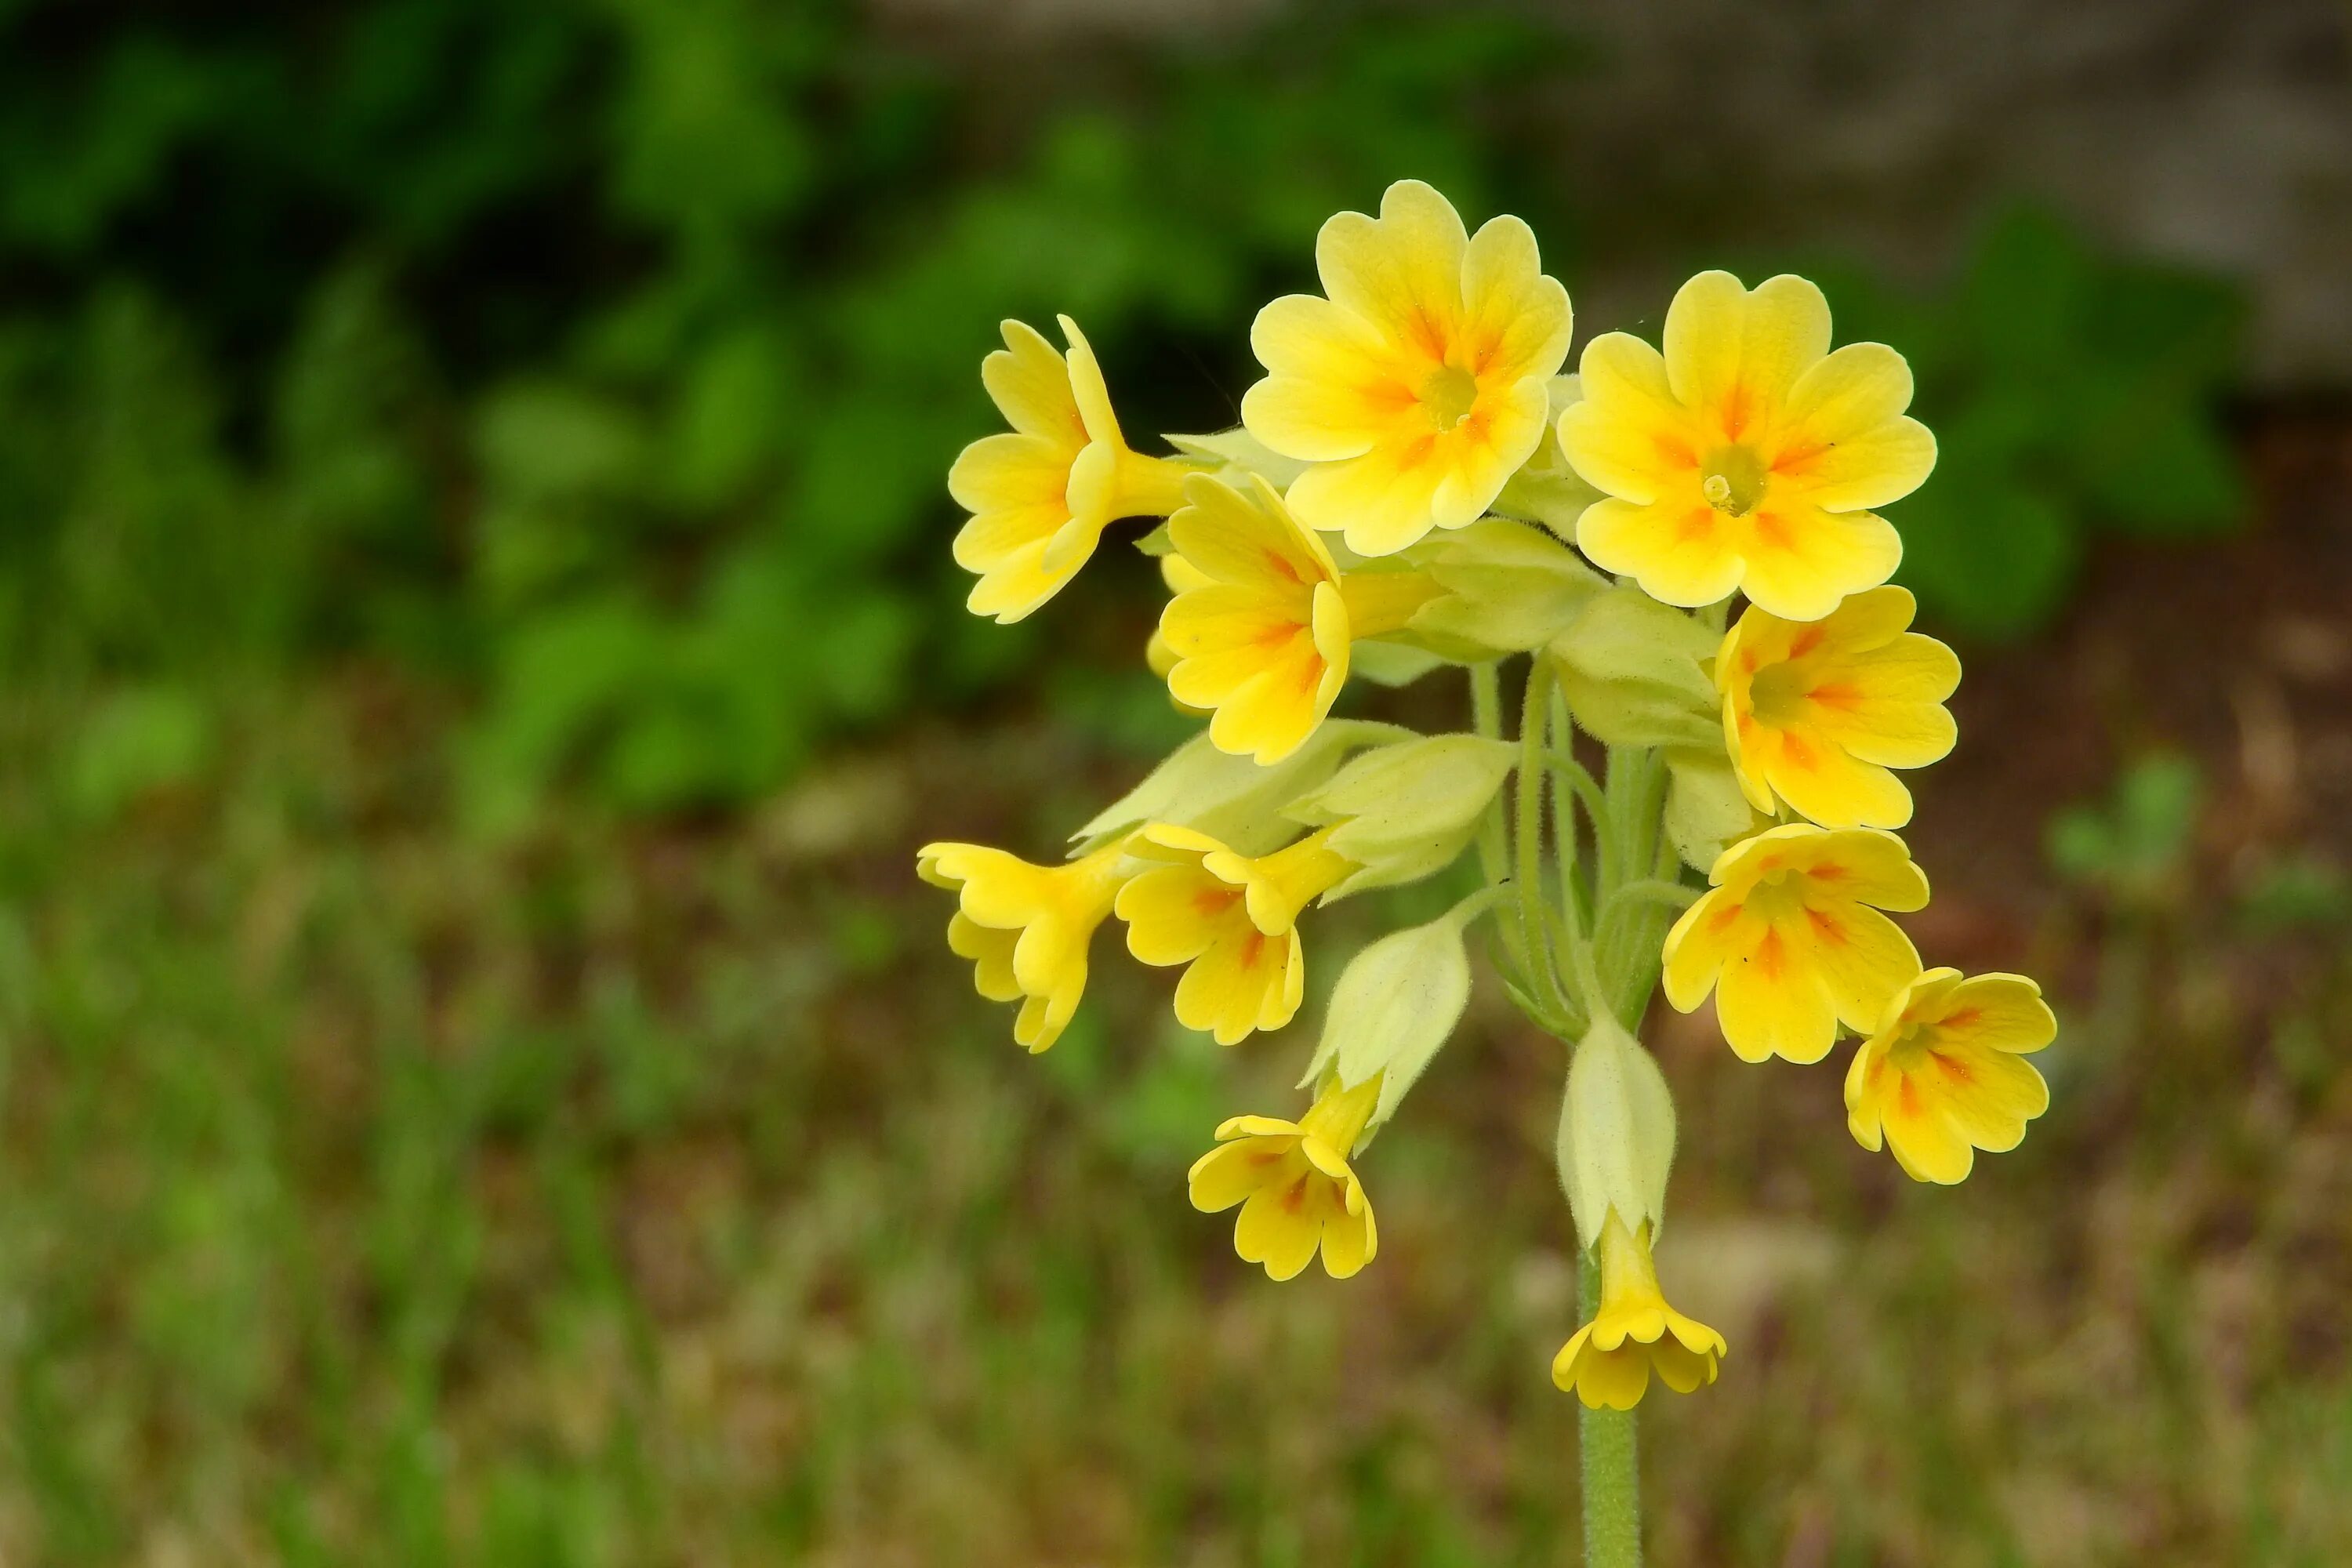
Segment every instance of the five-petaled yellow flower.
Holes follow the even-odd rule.
[[[1890,769],[1923,767],[1947,755],[1955,742],[1955,723],[1943,703],[1958,684],[1959,664],[1948,647],[1908,630],[1916,603],[1906,589],[1886,586],[1853,595],[1823,620],[1797,624],[1751,605],[1726,636],[1715,666],[1729,754],[1744,793],[1759,812],[1772,813],[1780,801],[1822,827],[1901,827],[1913,815],[1910,794]]]
[[[1204,1214],[1242,1205],[1234,1234],[1236,1252],[1244,1261],[1261,1263],[1273,1280],[1291,1279],[1320,1251],[1325,1270],[1334,1279],[1350,1278],[1376,1255],[1378,1238],[1373,1212],[1348,1158],[1377,1101],[1381,1078],[1377,1074],[1354,1089],[1341,1089],[1335,1076],[1327,1076],[1317,1100],[1299,1122],[1247,1114],[1228,1120],[1215,1131],[1218,1146],[1196,1162],[1188,1173],[1191,1202]]]
[[[1297,522],[1278,494],[1262,479],[1247,475],[1238,487],[1197,475],[1185,487],[1187,505],[1170,520],[1169,536],[1184,571],[1168,573],[1171,586],[1186,581],[1161,614],[1160,638],[1172,660],[1166,678],[1179,704],[1215,710],[1208,733],[1218,749],[1270,764],[1288,756],[1321,724],[1346,679],[1352,640],[1397,630],[1438,590],[1423,573],[1381,569],[1341,573],[1322,541]]]
[[[1129,924],[1128,944],[1133,956],[1149,965],[1187,965],[1176,990],[1175,1016],[1186,1027],[1210,1032],[1221,1045],[1234,1045],[1257,1029],[1278,1029],[1289,1022],[1303,1000],[1305,968],[1303,943],[1294,923],[1305,905],[1355,871],[1357,863],[1326,847],[1334,828],[1326,828],[1262,858],[1244,857],[1209,836],[1180,826],[1155,823],[1129,841],[1131,854],[1161,863],[1142,871],[1118,890],[1115,912]]]
[[[1344,531],[1349,548],[1365,556],[1393,553],[1436,528],[1459,528],[1476,521],[1540,443],[1549,416],[1548,381],[1566,359],[1572,321],[1565,289],[1541,272],[1536,238],[1522,219],[1499,216],[1469,237],[1454,207],[1430,185],[1408,179],[1388,187],[1379,218],[1345,211],[1326,221],[1316,241],[1317,268],[1327,297],[1286,295],[1263,308],[1253,325],[1252,346],[1269,374],[1245,394],[1242,414],[1248,431],[1274,451],[1312,464],[1288,489],[1290,506],[1309,527]]]
[[[1711,887],[1670,929],[1664,949],[1664,990],[1674,1007],[1689,1013],[1715,990],[1718,1019],[1727,1043],[1744,1059],[1759,1062],[1775,1055],[1801,1063],[1821,1060],[1833,1044],[1840,1022],[1860,1033],[1878,1026],[1886,1001],[1920,972],[1916,949],[1881,910],[1916,910],[1927,902],[1927,882],[1895,835],[1871,829],[1832,831],[1794,823],[1769,830],[1727,848],[1710,869]]]
[[[1015,1040],[1034,1052],[1042,1052],[1055,1042],[1077,1007],[1087,981],[1090,939],[1110,912],[1118,889],[1135,869],[1123,843],[1114,843],[1064,866],[1045,867],[1025,862],[1002,850],[969,844],[936,841],[919,850],[918,874],[934,885],[959,892],[959,909],[949,923],[949,943],[954,952],[975,963],[975,986],[990,1000],[1023,1002],[1014,1027]]]
[[[2013,973],[1990,973],[1964,979],[1957,969],[1938,967],[1922,973],[1889,1002],[1876,1031],[1857,1049],[1843,1089],[1852,1132],[1864,1147],[1874,1151],[1885,1143],[1906,1173],[1919,1181],[1955,1184],[1971,1173],[1975,1149],[2005,1152],[2021,1142],[2028,1122],[2048,1109],[2047,1084],[2024,1055],[2041,1050],[2055,1039],[2056,1021],[2034,981]]]
[[[1001,324],[1006,349],[992,352],[982,363],[983,384],[1013,429],[973,441],[956,459],[948,479],[955,502],[973,514],[952,542],[955,562],[981,577],[968,598],[968,609],[1006,624],[1023,619],[1056,593],[1089,560],[1107,524],[1124,516],[1165,516],[1181,504],[1184,468],[1167,459],[1137,454],[1126,446],[1092,350],[1070,318],[1058,318],[1070,348],[1066,362],[1037,331],[1014,320]]]
[[[1612,331],[1591,340],[1580,359],[1582,395],[1559,419],[1560,447],[1579,475],[1610,497],[1585,509],[1577,526],[1578,546],[1602,569],[1633,576],[1653,596],[1681,606],[1712,604],[1738,590],[1767,611],[1796,621],[1822,618],[1846,595],[1887,581],[1903,553],[1895,530],[1871,510],[1900,499],[1925,480],[1936,458],[1934,437],[1905,414],[1914,388],[1907,363],[1885,344],[1855,343],[1831,353],[1831,312],[1818,287],[1796,276],[1777,276],[1748,292],[1732,274],[1715,270],[1696,276],[1676,293],[1664,324],[1663,354],[1633,335]]]
[[[1551,1378],[1562,1391],[1573,1391],[1587,1406],[1622,1410],[1633,1409],[1646,1393],[1653,1372],[1676,1393],[1688,1393],[1715,1381],[1727,1344],[1721,1333],[1672,1309],[1663,1296],[1652,1260],[1648,1222],[1633,1231],[1612,1205],[1596,1244],[1601,1278],[1601,1299],[1594,1320],[1579,1329],[1556,1355]]]

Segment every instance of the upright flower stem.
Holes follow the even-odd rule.
[[[1635,1413],[1588,1407],[1580,1408],[1580,1423],[1585,1568],[1638,1568],[1642,1561]],[[1588,1322],[1598,1310],[1599,1267],[1588,1252],[1580,1266],[1580,1313]]]

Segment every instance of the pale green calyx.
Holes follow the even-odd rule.
[[[1412,637],[1457,661],[1480,662],[1542,647],[1572,623],[1582,605],[1606,590],[1609,583],[1567,546],[1538,528],[1502,519],[1488,519],[1462,529],[1434,533],[1405,555],[1444,591],[1416,612],[1408,628]]]
[[[1166,435],[1162,438],[1186,456],[1218,464],[1222,477],[1231,477],[1232,469],[1263,478],[1284,491],[1310,464],[1277,454],[1240,426],[1208,435]]]
[[[1452,1033],[1467,1005],[1472,975],[1462,929],[1495,897],[1490,889],[1470,897],[1436,921],[1391,933],[1360,950],[1342,973],[1329,1000],[1320,1041],[1299,1087],[1309,1087],[1328,1070],[1343,1088],[1352,1088],[1381,1074],[1379,1096],[1362,1136],[1366,1139],[1390,1117]]]
[[[1560,1180],[1570,1206],[1582,1247],[1593,1247],[1612,1208],[1636,1232],[1645,1220],[1654,1235],[1663,1223],[1664,1195],[1675,1143],[1675,1116],[1670,1090],[1653,1057],[1604,1012],[1598,1015],[1573,1053],[1555,1145]]]
[[[1327,782],[1350,752],[1410,737],[1412,732],[1399,726],[1361,720],[1331,720],[1322,723],[1299,749],[1276,764],[1260,767],[1250,757],[1219,751],[1204,731],[1176,750],[1137,786],[1072,834],[1074,858],[1087,852],[1148,821],[1193,828],[1247,856],[1268,852],[1297,836],[1297,820],[1285,815],[1283,806]]]
[[[1609,746],[1692,748],[1725,752],[1718,699],[1708,665],[1718,639],[1695,617],[1647,596],[1632,584],[1622,584],[1583,603],[1574,619],[1550,640],[1548,651],[1576,722]]]
[[[1662,825],[1683,861],[1701,872],[1707,870],[1732,842],[1750,835],[1769,820],[1758,814],[1741,789],[1726,751],[1719,747],[1670,747],[1662,753],[1670,776]]]
[[[1336,826],[1327,846],[1360,867],[1327,893],[1326,902],[1361,890],[1417,880],[1446,867],[1466,847],[1486,808],[1516,763],[1513,746],[1470,733],[1412,739],[1364,752],[1286,807],[1285,816],[1310,826]]]

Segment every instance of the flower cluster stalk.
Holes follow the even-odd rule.
[[[1320,293],[1272,300],[1250,333],[1266,374],[1245,395],[1240,429],[1171,437],[1166,458],[1130,446],[1086,338],[1063,317],[1064,352],[1016,321],[982,374],[1009,428],[972,442],[950,472],[972,610],[1009,623],[1035,612],[1072,583],[1115,521],[1141,515],[1171,595],[1145,658],[1201,732],[1075,833],[1066,864],[1047,868],[975,844],[926,845],[917,869],[958,899],[947,938],[1031,1051],[1051,1048],[1082,1000],[1097,930],[1118,920],[1133,959],[1173,973],[1176,1020],[1230,1047],[1286,1027],[1307,1003],[1309,908],[1438,876],[1474,852],[1483,885],[1438,918],[1372,940],[1339,971],[1291,1115],[1228,1117],[1188,1177],[1195,1208],[1234,1212],[1235,1253],[1281,1281],[1319,1261],[1338,1279],[1373,1263],[1381,1237],[1361,1171],[1369,1148],[1457,1028],[1473,990],[1465,932],[1478,921],[1514,1005],[1567,1047],[1555,1162],[1577,1237],[1582,1321],[1552,1359],[1552,1381],[1581,1401],[1587,1563],[1606,1568],[1640,1561],[1635,1409],[1654,1382],[1688,1394],[1717,1379],[1724,1336],[1667,1303],[1654,1258],[1679,1129],[1666,1076],[1637,1037],[1655,994],[1685,1013],[1708,1002],[1738,1058],[1815,1062],[1854,1036],[1843,1091],[1853,1137],[1923,1182],[1958,1182],[1979,1152],[2012,1148],[2049,1100],[2029,1057],[2056,1028],[2032,980],[1928,967],[1891,915],[1924,906],[1928,886],[1902,838],[1911,796],[1898,775],[1949,752],[1958,658],[1911,626],[1897,531],[1876,510],[1908,495],[1935,465],[1934,437],[1909,415],[1909,367],[1885,344],[1832,345],[1827,300],[1806,279],[1701,273],[1675,295],[1660,344],[1603,332],[1566,375],[1572,313],[1525,223],[1501,216],[1472,232],[1437,191],[1403,180],[1370,214],[1339,213],[1317,236]],[[1352,683],[1412,681],[1448,665],[1467,671],[1470,730],[1434,736],[1333,711]]]

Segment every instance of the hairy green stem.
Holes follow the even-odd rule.
[[[1542,870],[1543,748],[1551,677],[1548,662],[1538,657],[1530,660],[1522,701],[1516,798],[1515,848],[1519,914],[1531,979],[1542,998],[1558,1013],[1573,1016],[1576,1011],[1563,989],[1553,952],[1551,922],[1547,914]]]
[[[1585,1568],[1639,1568],[1642,1559],[1635,1413],[1585,1407],[1580,1413]],[[1598,1310],[1599,1268],[1589,1252],[1583,1258],[1580,1273],[1581,1315],[1588,1322]]]

